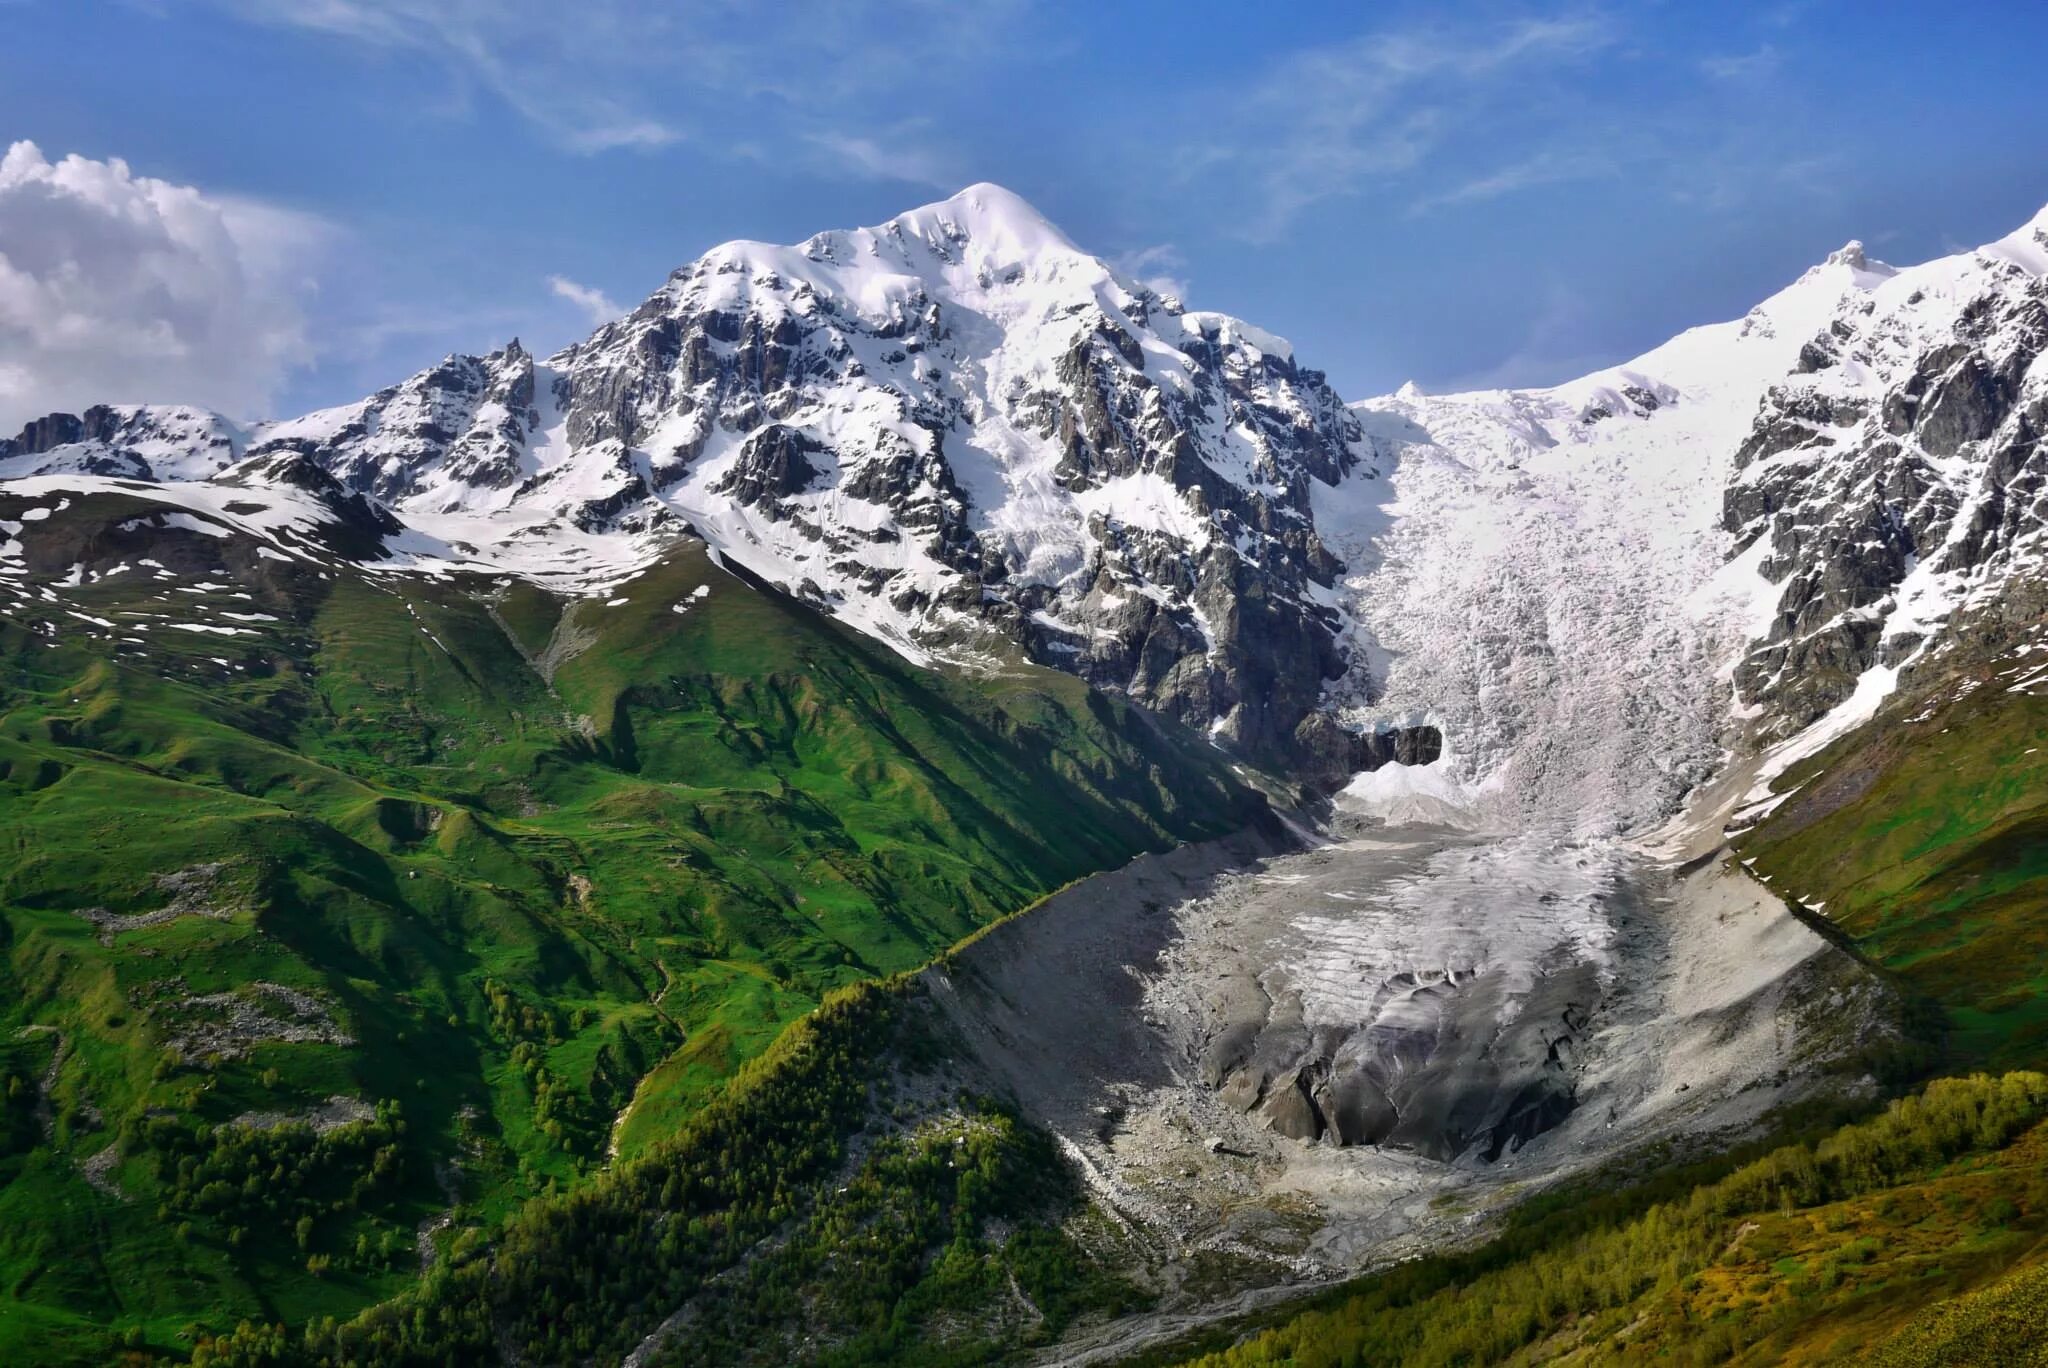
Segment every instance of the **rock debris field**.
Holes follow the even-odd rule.
[[[969,946],[926,978],[982,1080],[1052,1130],[1169,1293],[1206,1259],[1228,1258],[1255,1288],[1326,1279],[1481,1234],[1506,1201],[1660,1139],[1706,1145],[1815,1090],[1872,1086],[1842,1060],[1889,1024],[1895,1005],[1885,989],[1725,859],[1662,865],[1627,844],[1485,837],[1446,828],[1339,823],[1314,840],[1245,836],[1145,859],[1074,888]],[[1186,1310],[1169,1294],[1159,1316]]]

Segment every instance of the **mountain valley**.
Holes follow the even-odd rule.
[[[2047,1060],[2039,769],[2047,769],[2048,214],[1979,249],[1900,269],[1849,243],[1749,312],[1557,388],[1344,400],[1279,337],[1128,278],[999,186],[978,185],[872,228],[713,248],[620,318],[554,355],[459,355],[352,405],[254,425],[189,407],[110,405],[38,419],[0,449],[0,1186],[0,1356],[93,1363],[121,1351],[214,1364],[423,1362],[1628,1362],[1633,1349],[1762,1363],[1885,1342],[1894,1362],[1989,1362],[1985,1326],[2038,1294],[2047,1095]],[[1502,1306],[1479,1332],[1461,1288]]]

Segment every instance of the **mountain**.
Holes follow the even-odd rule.
[[[1360,406],[1369,430],[1391,453],[1394,502],[1375,566],[1332,530],[1331,545],[1358,566],[1359,624],[1391,666],[1352,694],[1352,724],[1431,715],[1450,746],[1445,774],[1364,774],[1346,796],[1368,812],[1460,816],[1588,838],[1619,831],[1681,870],[1741,870],[1902,997],[1926,1059],[1903,1073],[2020,1070],[1937,1080],[1840,1131],[1791,1115],[1750,1153],[1565,1187],[1508,1217],[1500,1238],[1468,1254],[1445,1251],[1363,1279],[1301,1311],[1232,1319],[1150,1359],[1208,1364],[1719,1361],[1993,1365],[2020,1361],[2041,1335],[2044,1111],[2048,1000],[2041,929],[2048,914],[2048,733],[2041,440],[2048,411],[2048,211],[1971,253],[1895,269],[1850,243],[1737,321],[1696,329],[1626,364],[1550,389],[1427,397],[1411,389]],[[1848,1003],[1833,986],[1805,995],[1805,1020],[1837,1019]],[[1675,899],[1652,919],[1660,935],[1684,922]]]
[[[680,270],[633,312],[543,362],[514,343],[486,357],[457,356],[358,403],[244,430],[189,410],[95,409],[82,421],[56,415],[0,446],[0,476],[72,472],[168,482],[213,480],[230,464],[297,454],[402,518],[425,556],[594,590],[647,563],[678,536],[694,533],[728,560],[922,661],[986,662],[1014,649],[1131,697],[1270,761],[1313,753],[1322,684],[1342,673],[1334,560],[1315,532],[1312,489],[1377,474],[1358,420],[1282,340],[1227,316],[1194,311],[1117,275],[1001,187],[982,184],[873,228],[822,234],[794,247],[727,243]]]
[[[1612,1240],[1619,1269],[1658,1183],[1748,1221],[1888,1193],[1981,1252],[1968,1286],[2022,1263],[2033,1199],[2001,1218],[1940,1168],[1951,1159],[2026,1174],[2034,1084],[1967,1084],[1815,1151],[1879,1156],[1792,1191],[1711,1156],[1834,1102],[1867,1108],[1914,1069],[2039,1065],[2048,1007],[2038,954],[2048,783],[2040,438],[2048,413],[2048,213],[1980,250],[1898,269],[1849,244],[1739,318],[1562,386],[1345,402],[1278,337],[1127,281],[1008,192],[983,184],[875,227],[708,251],[625,316],[554,355],[456,356],[355,404],[253,425],[182,406],[101,406],[31,422],[0,457],[0,1249],[9,1354],[103,1361],[116,1334],[173,1353],[207,1332],[211,1361],[987,1359],[1085,1331],[1124,1349],[1277,1285],[1504,1230],[1472,1265],[1427,1262],[1387,1295],[1491,1271],[1546,1286],[1557,1239]],[[1675,1338],[1700,1308],[1635,1291],[1606,1303]],[[1682,1226],[1699,1268],[1746,1239],[1717,1216]],[[1652,1176],[1543,1230],[1568,1198],[1531,1192]],[[1263,793],[1319,789],[1314,831],[1276,817]],[[1170,846],[1190,847],[1049,899],[1057,888]],[[1813,1242],[1787,1223],[1757,1259]]]
[[[1654,826],[1735,756],[1776,745],[1788,755],[1867,719],[1886,693],[1936,657],[1956,611],[2008,596],[2032,604],[2037,561],[2048,222],[2048,214],[1976,251],[1901,270],[1872,260],[1853,242],[1735,321],[1696,328],[1632,361],[1553,388],[1431,396],[1409,389],[1357,407],[1391,475],[1391,522],[1348,537],[1339,518],[1318,521],[1326,541],[1352,564],[1353,656],[1390,660],[1339,685],[1353,727],[1429,718],[1443,726],[1462,801],[1524,820],[1630,831]]]
[[[712,336],[796,297],[707,259],[698,290],[682,277],[634,318],[544,366],[516,349],[447,364],[347,409],[254,427],[183,407],[100,407],[38,421],[0,448],[0,1001],[0,1359],[103,1362],[123,1338],[182,1356],[199,1333],[352,1314],[419,1279],[481,1212],[503,1213],[657,1150],[788,1026],[846,987],[904,972],[1068,882],[1165,848],[1274,823],[1267,801],[1204,735],[1042,665],[977,617],[968,669],[913,641],[940,607],[900,616],[884,596],[783,594],[761,571],[795,572],[746,536],[755,525],[795,546],[812,534],[749,500],[796,503],[921,567],[944,537],[916,483],[951,478],[933,461],[842,470],[798,424],[839,422],[831,403],[897,405],[905,442],[924,441],[895,390],[794,391],[749,369],[772,354],[817,382],[836,342],[730,344]],[[725,475],[701,471],[703,537],[656,487],[654,458],[617,435],[629,389],[678,393],[646,404],[647,422],[773,402],[781,420],[719,433]],[[876,284],[879,311],[935,289],[896,273]],[[670,333],[697,339],[658,366],[642,353]],[[990,1222],[1039,1211],[1036,1185]],[[715,371],[683,387],[671,372],[709,359]],[[704,294],[727,284],[760,298],[745,306]]]
[[[1017,653],[1132,697],[1260,760],[1330,784],[1380,760],[1431,758],[1447,733],[1463,802],[1482,784],[1527,817],[1530,793],[1577,795],[1560,806],[1620,829],[1654,821],[1718,767],[1729,732],[1720,671],[1761,740],[1783,739],[1857,692],[1870,701],[1957,603],[1980,600],[2021,566],[2037,409],[2028,378],[2040,345],[2041,219],[1982,250],[1900,271],[1847,246],[1736,321],[1696,329],[1630,362],[1551,389],[1428,397],[1413,390],[1348,407],[1275,336],[1125,281],[1005,190],[983,184],[870,229],[825,233],[793,248],[734,242],[705,253],[626,316],[543,362],[514,343],[486,357],[457,356],[356,404],[250,428],[186,408],[102,408],[40,420],[0,448],[0,479],[63,474],[154,482],[173,500],[221,515],[220,487],[275,488],[263,469],[288,455],[370,500],[406,529],[384,538],[389,565],[513,574],[575,593],[602,592],[686,537],[920,662],[983,667]]]

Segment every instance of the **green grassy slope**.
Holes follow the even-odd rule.
[[[1796,793],[1738,842],[1738,850],[1775,889],[1820,909],[1860,950],[1941,1008],[1947,1019],[1951,1060],[1957,1066],[2031,1067],[2048,1063],[2048,698],[2011,690],[2013,679],[1989,664],[1966,673],[1784,775],[1776,788]]]
[[[969,680],[919,670],[798,605],[750,589],[685,548],[605,601],[567,605],[520,583],[388,576],[265,556],[240,539],[121,530],[147,503],[96,496],[28,527],[30,563],[90,570],[60,608],[29,593],[0,608],[0,1310],[0,1361],[99,1361],[115,1335],[174,1352],[234,1323],[344,1318],[418,1279],[421,1244],[442,1249],[539,1192],[579,1188],[617,1152],[632,1157],[679,1129],[741,1064],[835,988],[901,969],[1066,881],[1150,849],[1235,829],[1264,808],[1208,748],[1048,671]]]

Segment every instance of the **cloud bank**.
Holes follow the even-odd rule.
[[[52,163],[32,142],[21,141],[0,156],[0,433],[11,433],[28,419],[52,411],[76,411],[96,402],[190,402],[246,417],[263,411],[291,369],[312,359],[302,307],[307,268],[331,230],[311,216],[133,174],[126,162],[68,156]]]

